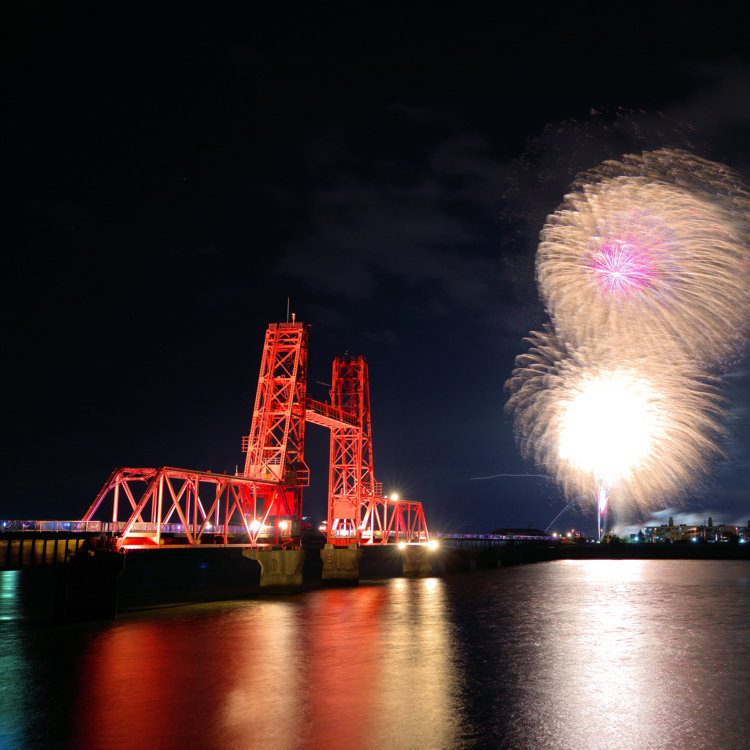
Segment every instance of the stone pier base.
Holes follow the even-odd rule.
[[[409,545],[402,550],[402,575],[405,577],[429,577],[433,575],[433,562],[431,552],[427,547],[419,545]]]
[[[260,581],[260,591],[286,593],[301,590],[303,577],[303,565],[305,558],[305,551],[300,549],[263,549],[259,550],[243,550],[243,556],[258,562],[261,568]]]
[[[326,544],[320,555],[322,562],[322,583],[327,584],[356,584],[359,580],[359,562],[363,553],[355,543],[346,547],[337,547],[332,544]]]
[[[123,554],[107,550],[95,550],[84,546],[71,556],[66,565],[56,567],[57,579],[55,610],[56,619],[64,621],[74,621],[112,619],[117,616],[117,581],[124,568],[125,558]]]

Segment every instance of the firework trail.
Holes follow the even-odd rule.
[[[545,528],[545,533],[549,531],[550,527],[552,527],[555,522],[571,507],[577,502],[581,501],[589,493],[585,493],[576,497],[572,500],[567,503],[564,507],[552,520]]]
[[[531,346],[528,352],[517,357],[515,369],[506,385],[511,394],[506,407],[514,417],[524,454],[556,476],[568,497],[587,495],[596,500],[594,489],[601,481],[607,484],[612,500],[621,508],[628,506],[637,514],[678,499],[686,488],[696,486],[712,461],[720,455],[718,440],[721,435],[722,402],[717,380],[686,359],[672,361],[667,367],[661,358],[649,352],[625,356],[618,350],[605,355],[598,347],[573,349],[548,328],[545,332],[534,332],[527,340]]]
[[[639,351],[645,344],[666,356],[675,348],[708,367],[719,368],[732,360],[742,348],[750,321],[750,269],[746,245],[750,223],[750,198],[735,176],[724,167],[680,151],[663,150],[623,158],[622,162],[611,161],[578,177],[559,209],[546,220],[537,254],[537,278],[541,293],[558,335],[569,344],[590,346],[593,342],[605,350],[631,348]]]

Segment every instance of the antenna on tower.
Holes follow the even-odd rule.
[[[290,299],[288,296],[287,301],[286,321],[288,324],[289,322],[289,317],[290,303]]]

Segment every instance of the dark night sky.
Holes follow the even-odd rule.
[[[298,320],[310,323],[310,395],[326,399],[333,357],[346,351],[365,355],[370,366],[375,472],[387,491],[423,501],[429,523],[445,530],[547,525],[565,502],[548,480],[530,477],[472,480],[486,475],[533,473],[515,448],[503,387],[525,335],[545,322],[534,280],[533,256],[545,216],[556,208],[575,174],[609,157],[667,145],[730,164],[750,182],[750,55],[745,18],[719,4],[682,3],[664,9],[609,6],[607,18],[570,3],[482,15],[470,3],[388,12],[381,3],[285,3],[241,13],[206,4],[201,12],[162,4],[4,2],[0,16],[2,68],[2,175],[7,198],[5,284],[8,303],[4,488],[0,513],[5,518],[79,518],[114,466],[171,466],[228,471],[243,463],[239,440],[249,429],[265,326],[285,318],[288,297]],[[728,378],[735,396],[729,461],[717,466],[705,489],[687,498],[682,518],[746,521],[750,516],[750,370],[747,359]],[[305,496],[305,512],[323,518],[327,478],[327,433],[311,424],[306,445],[313,481]],[[570,511],[567,524],[594,529],[593,514]]]

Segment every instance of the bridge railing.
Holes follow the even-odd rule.
[[[546,535],[522,534],[472,534],[438,533],[441,547],[459,549],[481,549],[498,546],[503,546],[509,543],[528,543],[553,542],[554,538]]]
[[[80,521],[22,520],[0,520],[0,533],[27,532],[90,533],[101,533],[117,535],[123,532],[128,522]],[[130,530],[134,533],[157,533],[159,523],[135,523]],[[185,530],[184,524],[168,523],[161,523],[161,534],[183,534]],[[246,531],[242,525],[227,525],[227,535],[240,535]],[[209,533],[224,534],[224,525],[213,525],[207,524],[205,531]],[[275,527],[268,527],[261,530],[260,536],[275,534]],[[199,525],[187,525],[190,530],[198,529]]]
[[[90,521],[86,522],[78,520],[72,521],[28,520],[0,520],[0,533],[4,532],[8,533],[21,531],[28,532],[72,532],[76,533],[85,532],[90,532],[95,533],[104,531],[103,527],[107,525],[99,521]]]

